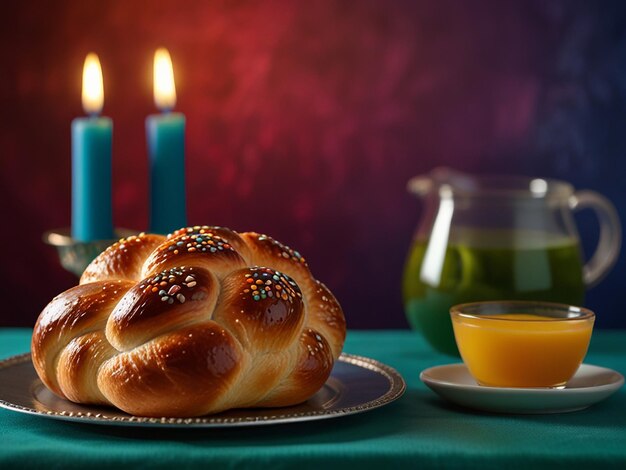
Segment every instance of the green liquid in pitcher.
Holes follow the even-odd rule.
[[[436,243],[429,244],[428,240],[417,239],[413,242],[404,272],[403,291],[405,309],[408,321],[413,329],[421,331],[434,348],[447,354],[458,355],[448,311],[452,305],[468,302],[490,300],[538,300],[581,305],[584,299],[581,252],[577,241],[570,237],[534,232],[494,230],[489,231],[458,228],[450,234],[448,245],[438,248]]]

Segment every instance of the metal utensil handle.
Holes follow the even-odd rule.
[[[593,191],[585,190],[577,192],[570,197],[569,204],[573,212],[589,208],[596,212],[600,227],[600,232],[598,244],[594,253],[583,268],[583,280],[588,288],[596,285],[609,271],[618,259],[621,245],[621,226],[618,214],[612,203],[605,197]]]

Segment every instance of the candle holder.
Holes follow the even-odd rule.
[[[68,271],[80,277],[87,265],[109,246],[120,239],[139,233],[138,231],[120,228],[114,231],[117,238],[109,240],[98,240],[87,242],[81,242],[71,237],[71,230],[67,228],[48,231],[43,236],[43,241],[48,245],[55,247],[57,251],[61,265]]]

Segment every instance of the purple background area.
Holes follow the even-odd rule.
[[[4,224],[1,232],[3,307],[0,311],[0,325],[32,325],[42,307],[56,294],[76,283],[74,277],[60,268],[54,251],[40,242],[43,231],[70,224],[70,120],[82,114],[80,99],[81,64],[89,50],[99,53],[105,75],[105,114],[114,120],[114,216],[117,227],[147,228],[147,162],[143,119],[152,112],[151,61],[155,47],[168,46],[174,62],[179,99],[176,109],[187,114],[187,163],[190,222],[265,232],[303,252],[315,274],[337,294],[352,328],[406,327],[401,301],[400,282],[404,259],[420,213],[420,205],[404,190],[409,177],[442,165],[478,173],[513,173],[561,178],[610,197],[626,221],[626,7],[621,2],[523,1],[253,1],[106,1],[59,0],[54,2],[13,2],[2,7],[0,55],[0,191]],[[626,327],[625,255],[601,285],[590,291],[586,305],[597,310],[599,327]],[[591,251],[598,233],[594,218],[585,214],[579,218],[584,245]]]

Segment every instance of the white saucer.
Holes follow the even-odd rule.
[[[583,409],[608,397],[618,390],[624,383],[624,377],[619,373],[610,369],[592,365],[582,364],[574,376],[563,389],[523,388],[506,388],[479,386],[463,363],[432,367],[421,372],[420,379],[430,388],[443,398],[462,406],[479,410],[502,413],[521,413],[528,414],[569,412]]]

